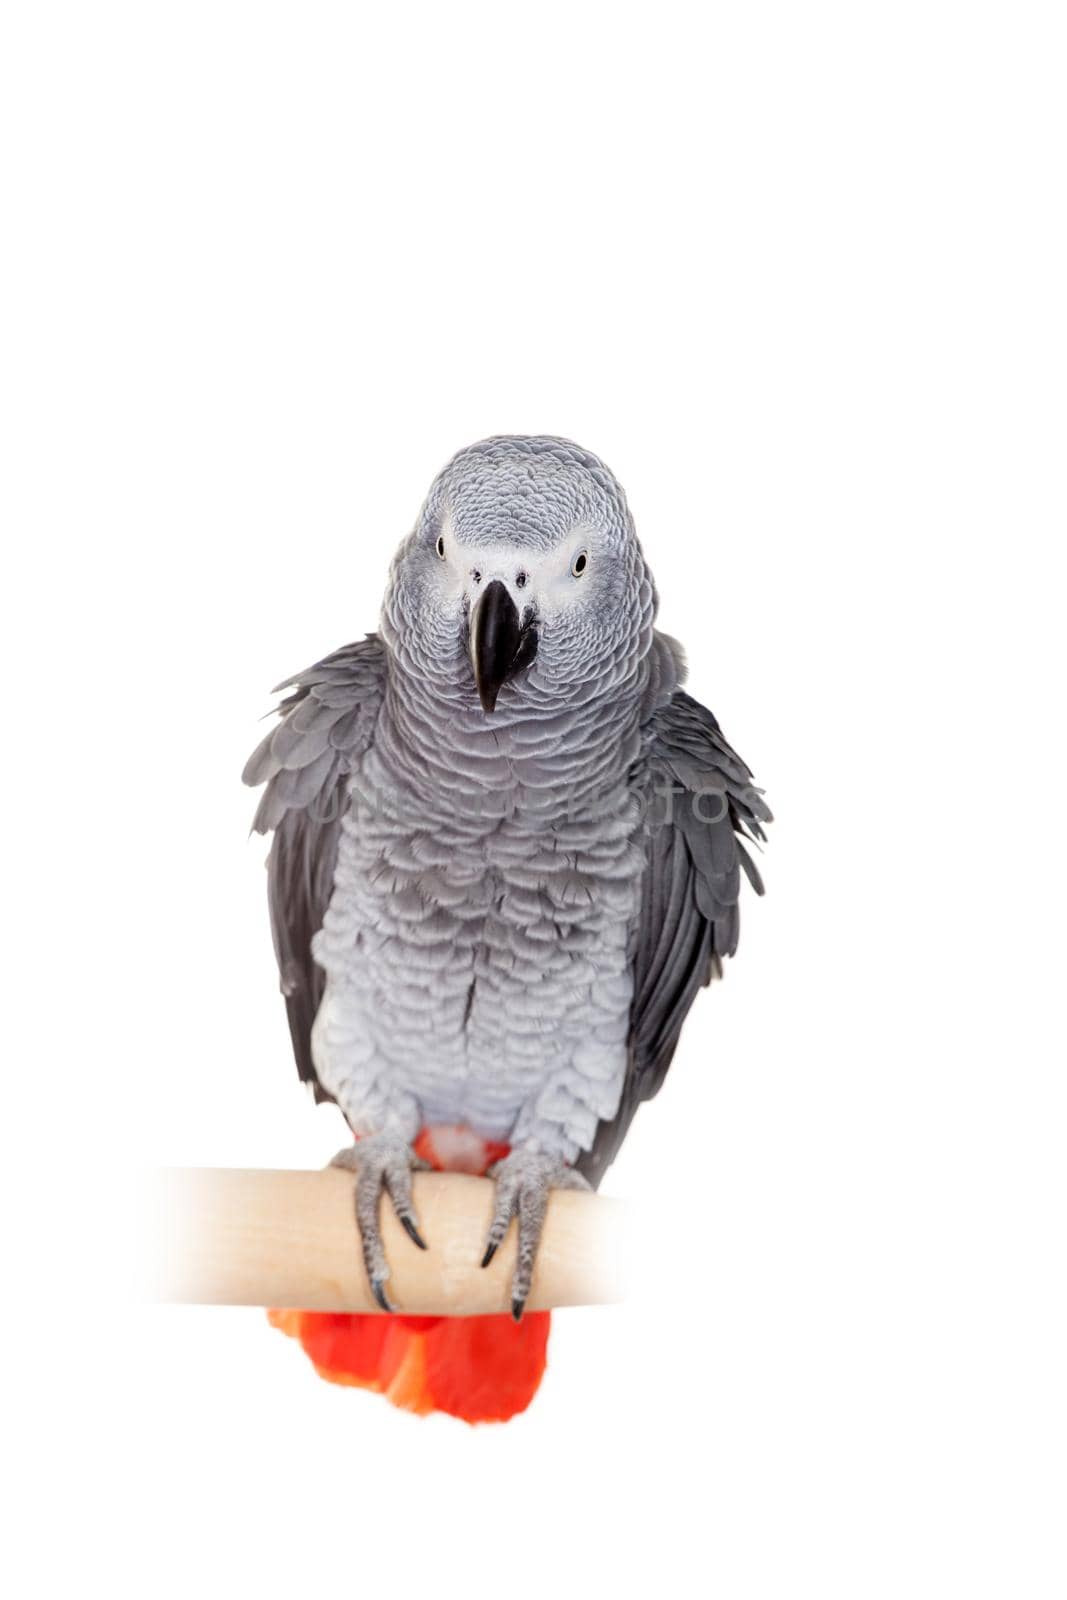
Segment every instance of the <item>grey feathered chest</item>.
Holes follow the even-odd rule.
[[[487,1138],[533,1137],[569,1158],[592,1144],[598,1122],[615,1116],[625,1074],[633,990],[632,955],[643,865],[642,806],[630,780],[640,749],[636,701],[590,727],[545,725],[536,739],[528,728],[437,722],[432,763],[384,705],[373,743],[351,774],[330,904],[312,951],[328,978],[313,1042],[319,1079],[343,1104],[360,1105],[357,1122],[397,1124],[412,1137],[414,1122],[468,1125]],[[584,763],[572,759],[575,734],[586,744]]]

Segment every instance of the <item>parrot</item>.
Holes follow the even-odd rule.
[[[599,457],[560,436],[498,435],[461,449],[435,477],[414,526],[393,557],[377,630],[278,685],[277,719],[244,768],[244,783],[263,788],[252,829],[272,836],[267,861],[269,916],[296,1066],[318,1100],[336,1103],[354,1139],[334,1160],[354,1175],[354,1213],[364,1266],[382,1316],[275,1311],[275,1324],[298,1337],[323,1376],[377,1390],[411,1411],[445,1410],[468,1421],[504,1420],[529,1404],[543,1374],[549,1314],[525,1310],[551,1191],[597,1188],[642,1105],[660,1090],[694,999],[738,948],[741,881],[764,893],[751,847],[761,847],[771,812],[713,714],[687,693],[683,647],[656,627],[658,596],[622,487]],[[486,1266],[515,1222],[517,1245],[509,1317],[407,1318],[392,1302],[379,1213],[388,1200],[414,1246],[427,1249],[413,1202],[412,1173],[427,1167],[488,1175],[495,1187],[491,1219],[479,1259]]]

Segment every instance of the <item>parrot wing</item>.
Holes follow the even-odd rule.
[[[740,879],[742,871],[758,894],[763,894],[762,880],[743,840],[763,841],[763,825],[772,815],[753,783],[750,771],[725,740],[714,716],[684,691],[676,690],[648,721],[646,861],[633,955],[634,998],[632,1003],[629,1063],[618,1114],[600,1125],[592,1150],[578,1159],[577,1166],[595,1186],[617,1154],[638,1106],[658,1091],[668,1070],[686,1017],[699,989],[722,971],[722,958],[733,955],[738,944]]]
[[[252,787],[267,783],[252,825],[257,833],[275,832],[268,860],[268,892],[273,940],[300,1079],[314,1085],[316,1099],[330,1099],[317,1080],[311,1054],[311,1031],[326,979],[311,955],[311,940],[321,926],[332,891],[342,816],[348,803],[347,781],[353,762],[369,748],[386,680],[384,650],[376,634],[364,640],[345,646],[313,666],[280,684],[275,692],[292,690],[277,708],[281,719],[248,760],[242,780]]]

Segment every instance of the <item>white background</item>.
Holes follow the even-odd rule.
[[[1065,1583],[1062,549],[1064,544],[1064,57],[1060,7],[1028,4],[558,5],[8,5],[0,38],[3,270],[5,970],[5,1444],[13,1461],[14,1591],[177,1595],[707,1593],[720,1597],[1063,1596]],[[559,1315],[543,1393],[523,1419],[479,1432],[326,1386],[257,1312],[133,1309],[123,1304],[139,1164],[319,1165],[341,1142],[338,1114],[313,1108],[296,1083],[269,949],[262,858],[238,776],[275,680],[375,625],[387,564],[438,466],[463,443],[506,430],[562,432],[601,453],[625,483],[662,595],[661,623],[688,646],[692,685],[755,769],[778,816],[766,858],[767,900],[746,905],[741,955],[692,1017],[665,1093],[643,1113],[607,1185],[639,1213],[642,1269],[626,1308]]]

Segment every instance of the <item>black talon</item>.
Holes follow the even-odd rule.
[[[481,1262],[481,1266],[484,1270],[490,1264],[497,1250],[498,1246],[497,1242],[490,1242],[487,1247]]]
[[[407,1215],[399,1214],[399,1220],[410,1238],[420,1249],[427,1250],[428,1246],[420,1234],[415,1222]]]
[[[517,1297],[512,1299],[511,1308],[511,1313],[513,1318],[516,1323],[520,1323],[522,1319],[525,1307],[525,1298],[519,1298]]]
[[[371,1282],[373,1296],[383,1312],[392,1313],[394,1309],[385,1293],[382,1279],[375,1278]]]

